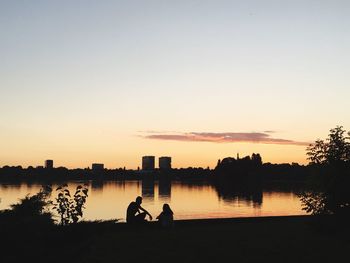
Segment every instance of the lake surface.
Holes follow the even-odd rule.
[[[267,190],[259,189],[244,192],[227,189],[220,189],[210,184],[204,183],[188,183],[169,181],[138,181],[123,181],[87,182],[89,185],[88,197],[85,207],[83,220],[99,220],[120,219],[120,221],[125,221],[125,212],[129,202],[134,201],[137,195],[143,196],[143,201],[142,206],[150,212],[154,218],[159,214],[164,203],[168,203],[174,212],[174,219],[181,219],[221,218],[238,217],[274,216],[281,215],[304,215],[305,213],[301,208],[300,200],[292,190],[281,190],[271,189]],[[0,184],[0,209],[7,209],[12,204],[17,203],[19,199],[24,197],[28,194],[35,194],[41,189],[41,184],[34,184],[22,183],[20,184]],[[84,182],[68,182],[70,192],[73,196],[77,185]],[[53,189],[52,195],[52,199],[57,196],[56,189],[58,185],[52,185]]]

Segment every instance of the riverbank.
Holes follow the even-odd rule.
[[[309,216],[287,216],[285,217],[271,217],[220,219],[188,220],[176,221],[173,229],[160,229],[155,222],[142,227],[132,229],[124,223],[102,222],[85,222],[72,226],[62,228],[57,226],[51,227],[27,228],[23,226],[18,226],[12,229],[1,229],[1,254],[3,262],[15,262],[33,260],[37,262],[59,262],[64,261],[73,262],[227,262],[255,262],[259,261],[274,262],[341,262],[341,259],[347,258],[350,247],[350,233],[349,228],[337,223],[333,217],[319,220]]]

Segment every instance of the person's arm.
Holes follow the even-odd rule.
[[[139,209],[146,213],[150,218],[151,221],[152,219],[152,215],[145,209],[140,206],[139,205]]]

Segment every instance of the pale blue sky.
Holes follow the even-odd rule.
[[[134,166],[150,144],[138,137],[141,131],[208,132],[259,132],[267,130],[278,131],[278,138],[300,141],[307,141],[326,136],[328,130],[338,124],[350,129],[350,112],[348,108],[350,76],[350,1],[132,1],[0,1],[0,127],[2,131],[0,146],[10,150],[1,154],[2,163],[36,163],[49,155],[64,160],[69,142],[75,142],[81,156],[88,151],[92,160],[97,146],[101,154],[98,159],[111,165],[113,157]],[[173,145],[153,146],[167,148],[166,155],[185,155],[189,153],[172,150]],[[272,151],[265,154],[268,160],[275,160]],[[234,152],[238,150],[233,144],[226,144]],[[212,152],[213,163],[220,154]],[[298,160],[305,158],[303,149]],[[123,155],[129,146],[133,151]],[[36,157],[27,157],[30,151]],[[110,151],[109,147],[119,150]]]

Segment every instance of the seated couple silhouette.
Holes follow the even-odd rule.
[[[142,207],[141,208],[142,201],[142,197],[138,196],[135,201],[131,202],[128,207],[127,210],[126,222],[129,224],[135,224],[133,225],[142,224],[146,222],[147,222],[146,217],[148,215],[150,220],[152,220],[152,216],[147,210]],[[156,218],[162,227],[169,227],[173,225],[173,212],[168,204],[164,204],[162,212]]]

